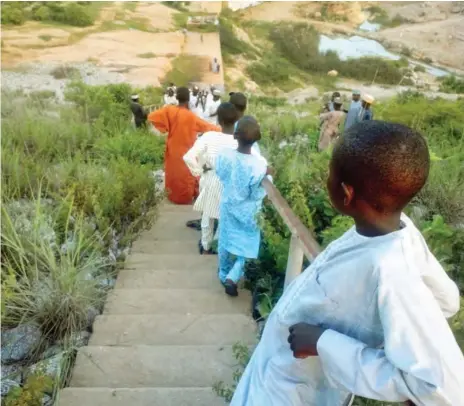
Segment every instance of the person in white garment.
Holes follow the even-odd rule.
[[[178,101],[175,95],[175,92],[174,87],[169,87],[167,90],[166,94],[164,96],[164,105],[178,105]]]
[[[237,148],[237,142],[234,137],[234,126],[238,117],[238,113],[234,106],[230,103],[223,103],[217,108],[217,113],[219,124],[222,128],[222,132],[217,132],[213,131],[207,132],[197,139],[194,145],[184,156],[184,160],[193,176],[200,176],[200,193],[194,205],[193,210],[202,212],[201,229],[201,239],[199,243],[199,248],[200,254],[212,254],[211,246],[214,238],[214,220],[219,218],[219,207],[222,190],[222,185],[214,170],[215,160],[218,152],[226,148],[234,149]]]
[[[229,93],[230,99],[230,103],[234,104],[234,105],[237,109],[239,113],[239,119],[243,117],[245,113],[247,106],[247,98],[243,93],[239,92],[231,92]],[[262,154],[261,153],[258,141],[254,142],[252,146],[252,150],[254,154],[259,156]],[[236,125],[237,127],[237,122]]]
[[[353,219],[356,224],[315,258],[309,268],[289,284],[268,318],[261,338],[234,393],[230,406],[338,406],[350,404],[354,395],[386,402],[401,402],[421,406],[458,406],[464,404],[464,358],[446,319],[454,315],[459,309],[459,290],[429,249],[422,235],[402,210],[425,184],[429,173],[430,159],[428,147],[422,135],[404,125],[368,120],[354,125],[344,132],[335,143],[329,167],[328,192],[333,205],[340,213]]]
[[[208,100],[206,105],[203,118],[207,121],[211,123],[216,125],[218,124],[217,115],[217,110],[219,106],[221,103],[221,93],[219,89],[214,89],[212,93],[212,99]]]
[[[200,98],[199,87],[195,85],[192,89],[190,94],[189,109],[193,112],[199,117],[201,118],[202,116],[202,112],[203,112],[201,107]]]

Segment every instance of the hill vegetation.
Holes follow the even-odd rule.
[[[2,2],[1,19],[1,24],[21,25],[28,21],[33,20],[51,23],[59,23],[72,26],[84,27],[93,25],[98,15],[101,8],[105,3],[87,1],[75,2],[56,1],[48,2],[29,2]]]

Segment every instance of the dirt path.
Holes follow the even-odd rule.
[[[202,72],[202,81],[203,86],[212,84],[223,88],[224,84],[224,73],[220,42],[219,33],[205,33],[203,34],[195,32],[188,32],[184,49],[184,53],[188,54],[202,56],[205,61]],[[221,68],[219,73],[213,73],[210,69],[210,63],[213,58],[217,58]]]

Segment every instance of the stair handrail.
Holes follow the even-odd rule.
[[[291,238],[287,263],[285,278],[284,288],[302,272],[303,260],[305,255],[311,261],[321,252],[321,248],[310,231],[305,226],[291,208],[279,191],[268,178],[263,178],[262,185],[265,190],[270,201],[280,216],[291,232]]]

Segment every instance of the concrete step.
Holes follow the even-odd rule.
[[[155,239],[160,240],[194,240],[198,241],[200,239],[201,235],[200,231],[187,227],[186,222],[190,220],[197,220],[201,218],[201,213],[192,211],[186,212],[177,212],[173,211],[171,212],[163,213],[163,216],[159,218],[151,229],[143,231],[139,236],[139,240]]]
[[[171,270],[183,270],[189,272],[198,269],[217,269],[218,256],[208,255],[203,256],[198,254],[198,251],[190,255],[184,255],[181,250],[178,253],[172,254],[134,253],[130,254],[127,258],[125,265],[125,269],[160,270],[160,271]]]
[[[250,293],[245,290],[241,290],[238,297],[229,297],[222,291],[212,291],[209,289],[114,289],[109,296],[104,310],[104,314],[147,314],[162,315],[185,314],[249,314],[251,309],[251,302]]]
[[[61,393],[58,402],[58,406],[222,406],[226,405],[225,401],[214,393],[212,387],[207,388],[137,388],[133,389],[119,388],[115,389],[109,388],[65,388]]]
[[[154,238],[150,239],[140,239],[134,242],[131,248],[131,253],[140,253],[161,254],[165,255],[168,254],[194,255],[199,255],[198,245],[199,235],[198,238],[193,238],[187,241],[171,240],[155,240]]]
[[[116,284],[116,289],[144,289],[148,288],[155,289],[164,289],[168,288],[181,289],[210,289],[220,291],[225,290],[219,282],[216,268],[208,265],[208,269],[196,270],[189,272],[173,270],[162,271],[140,270],[124,270],[119,272]]]
[[[124,346],[147,345],[232,345],[239,342],[249,345],[256,343],[257,332],[255,324],[249,316],[240,314],[224,314],[220,315],[172,315],[168,316],[162,315],[157,316],[145,315],[102,315],[97,317],[93,327],[94,331],[89,346]]]
[[[210,387],[219,381],[231,382],[232,375],[237,362],[232,353],[232,347],[228,346],[142,346],[122,347],[90,346],[81,348],[78,353],[70,387],[77,387],[133,388],[152,387]]]
[[[158,219],[164,217],[166,214],[174,212],[177,213],[193,213],[193,205],[177,205],[172,203],[167,200],[160,206],[160,215]]]

